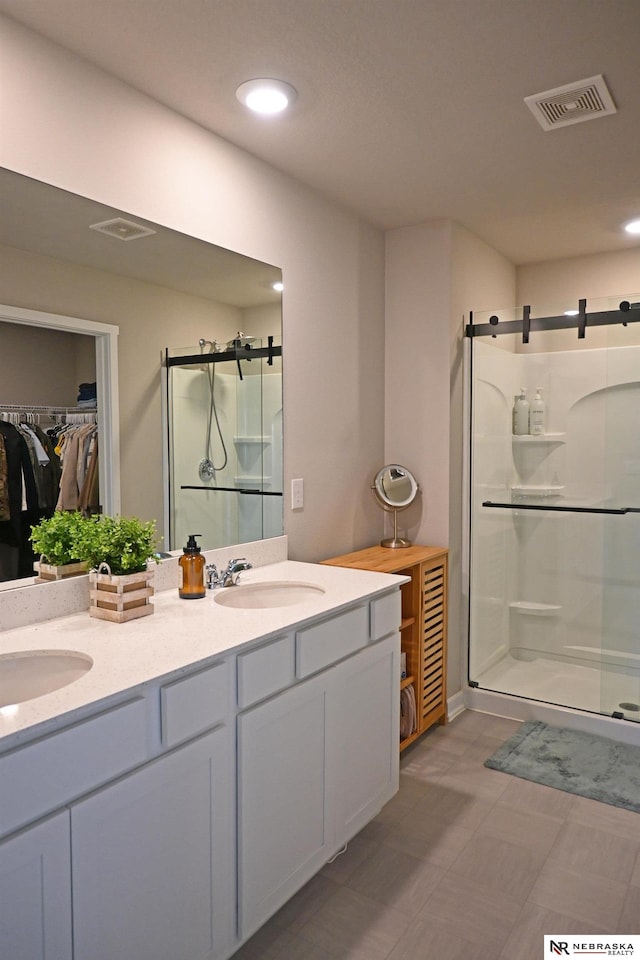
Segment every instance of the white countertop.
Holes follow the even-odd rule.
[[[241,584],[289,580],[321,586],[325,592],[295,605],[268,609],[236,609],[216,603],[214,599],[220,590],[208,592],[204,599],[185,601],[179,598],[176,588],[155,594],[155,614],[122,624],[111,623],[89,617],[89,611],[0,632],[0,656],[16,652],[50,650],[77,651],[92,658],[93,666],[83,677],[56,691],[0,711],[0,750],[8,749],[89,715],[132,688],[199,665],[251,643],[280,634],[292,627],[390,589],[405,581],[407,577],[286,560],[247,571],[241,575]]]

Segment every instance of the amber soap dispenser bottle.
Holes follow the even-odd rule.
[[[181,569],[181,584],[179,588],[179,597],[183,599],[196,599],[205,597],[206,591],[204,578],[205,564],[205,559],[201,553],[201,549],[196,542],[196,537],[202,536],[199,534],[193,534],[188,537],[187,545],[183,549],[183,554],[178,561]]]

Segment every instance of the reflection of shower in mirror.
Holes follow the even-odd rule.
[[[203,531],[202,547],[211,548],[282,535],[282,412],[281,347],[273,337],[253,337],[239,331],[229,340],[199,339],[198,347],[167,351],[167,417],[169,464],[169,549],[178,549],[194,524]]]
[[[209,397],[204,458],[199,461],[198,471],[200,479],[204,482],[213,481],[217,471],[223,471],[227,464],[228,457],[225,443],[220,424],[216,406],[215,391],[215,382],[216,364],[210,364],[203,367],[208,379],[209,389]],[[216,427],[219,441],[222,450],[223,460],[220,466],[216,466],[211,455],[211,437],[212,423],[215,418]],[[201,353],[204,353],[205,346],[209,346],[209,353],[216,353],[219,348],[217,341],[210,341],[200,338],[199,343]]]

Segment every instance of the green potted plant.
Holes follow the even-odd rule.
[[[80,512],[57,511],[49,518],[45,518],[31,528],[31,540],[34,551],[40,558],[34,567],[37,573],[36,582],[53,581],[86,573],[88,568],[87,562],[82,559],[79,546],[83,528],[87,521]]]
[[[134,517],[94,516],[82,527],[78,543],[78,550],[90,569],[90,615],[115,622],[121,622],[154,613],[152,601],[154,569],[149,567],[149,561],[154,559],[154,553],[158,538],[154,521],[143,521]]]

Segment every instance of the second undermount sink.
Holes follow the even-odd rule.
[[[291,606],[317,598],[325,593],[324,588],[311,583],[290,581],[268,581],[224,588],[215,595],[215,602],[224,606],[242,609],[261,609]]]
[[[0,656],[0,708],[34,699],[59,689],[77,680],[89,671],[93,665],[92,658],[79,652],[62,650],[35,650],[10,653]]]

